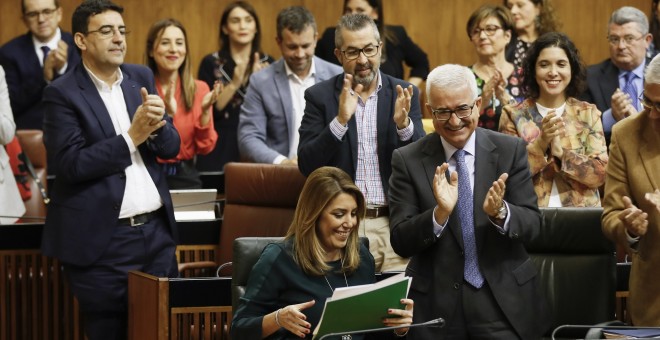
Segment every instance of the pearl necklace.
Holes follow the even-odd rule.
[[[333,292],[334,294],[334,289],[329,282],[328,278],[327,277],[324,272],[324,278],[329,287],[332,293]],[[346,274],[346,273],[342,271],[345,281],[346,287],[348,287],[347,279]],[[343,270],[344,259],[345,258],[341,258],[341,267]]]

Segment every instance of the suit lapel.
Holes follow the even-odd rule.
[[[643,124],[643,137],[639,149],[640,158],[648,179],[654,189],[659,189],[658,184],[655,179],[657,173],[660,168],[660,155],[658,152],[658,146],[660,141],[650,124]],[[647,113],[638,113],[642,115]]]
[[[377,150],[379,159],[386,159],[384,153],[387,149],[386,145],[388,137],[388,126],[391,121],[393,114],[394,113],[390,111],[394,108],[392,83],[389,80],[381,71],[378,76],[382,78],[382,89],[378,92],[377,113],[377,141],[378,145]]]
[[[132,79],[130,74],[122,70],[124,78],[120,86],[121,86],[129,117],[132,123],[134,114],[138,107],[142,102],[141,93],[139,85]]]
[[[97,118],[105,136],[108,137],[117,136],[109,114],[106,107],[89,75],[81,62],[76,66],[75,73],[76,81],[81,89],[82,96],[90,107],[91,111]]]
[[[619,86],[618,75],[618,71],[617,67],[613,65],[610,61],[607,65],[602,71],[602,76],[599,81],[599,85],[601,92],[602,100],[606,103],[608,103],[607,107],[611,107],[611,96],[616,90]]]
[[[276,89],[277,89],[286,120],[288,136],[288,141],[293,140],[293,134],[297,132],[294,127],[294,121],[293,117],[294,113],[291,92],[285,67],[284,60],[280,59],[274,67],[275,71],[274,80]]]
[[[475,129],[476,137],[475,173],[473,194],[474,204],[475,235],[477,243],[478,251],[483,247],[485,234],[482,226],[492,227],[491,222],[483,211],[483,205],[487,193],[491,186],[493,181],[498,178],[500,174],[497,174],[497,162],[499,155],[495,146],[486,133],[479,128]],[[510,191],[515,188],[509,188]]]

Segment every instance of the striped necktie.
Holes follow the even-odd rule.
[[[631,70],[624,75],[625,79],[625,85],[623,89],[624,93],[628,94],[631,100],[631,103],[637,111],[641,110],[639,109],[639,95],[635,86],[634,85],[634,81],[636,76]]]

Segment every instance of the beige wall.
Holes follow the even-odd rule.
[[[483,3],[502,3],[495,0],[384,0],[385,23],[405,25],[411,38],[427,52],[432,67],[445,63],[472,64],[475,60],[473,49],[465,33],[465,25],[470,13]],[[156,1],[134,0],[115,0],[125,8],[124,19],[129,30],[127,62],[142,63],[144,59],[144,44],[149,26],[157,20],[166,17],[174,17],[182,21],[188,31],[193,65],[196,70],[203,56],[218,49],[218,24],[221,12],[229,0],[164,0]],[[606,25],[609,16],[614,9],[626,5],[635,6],[649,14],[651,5],[649,0],[554,0],[555,7],[563,23],[563,31],[572,38],[580,50],[586,64],[593,64],[607,58]],[[341,13],[342,0],[252,0],[261,20],[263,35],[262,43],[264,51],[278,58],[280,54],[274,40],[276,15],[279,10],[289,5],[305,5],[315,14],[320,32],[329,26],[333,26]],[[20,0],[2,0],[0,4],[1,18],[0,43],[4,43],[13,37],[24,33],[26,29],[21,20],[20,9]],[[59,0],[65,12],[61,27],[70,32],[70,15],[80,0]]]

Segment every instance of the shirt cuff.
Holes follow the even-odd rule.
[[[616,122],[612,114],[612,112],[611,108],[606,110],[605,110],[602,115],[602,120],[603,128],[604,132],[611,132],[613,126]]]
[[[120,135],[123,137],[127,144],[129,149],[129,152],[132,153],[136,151],[137,149],[128,133],[124,133]]]
[[[330,123],[330,129],[332,133],[337,139],[341,141],[343,138],[345,134],[348,129],[348,125],[344,126],[339,123],[337,118],[335,117]]]
[[[272,164],[276,164],[276,165],[280,164],[285,160],[288,158],[282,155],[278,155],[273,161]]]
[[[435,213],[438,208],[437,204],[433,211],[432,219],[433,223],[433,231],[436,236],[436,237],[440,237],[440,236],[442,233],[447,224],[449,219],[442,224],[442,225],[438,223],[435,219]]]
[[[411,139],[414,133],[414,125],[409,116],[408,118],[409,122],[408,126],[402,129],[397,129],[397,133],[401,141],[407,141]]]
[[[68,64],[68,63],[69,62],[65,63],[63,67],[57,71],[58,75],[62,75],[66,72]]]
[[[638,236],[634,237],[631,235],[630,234],[627,229],[625,229],[625,233],[626,237],[627,240],[629,245],[633,245],[639,241],[640,237]]]
[[[507,202],[503,200],[503,203],[507,211],[506,218],[505,218],[503,226],[500,226],[496,224],[490,216],[489,217],[490,222],[497,228],[500,233],[504,235],[508,232],[509,228],[510,214],[510,210]]]

